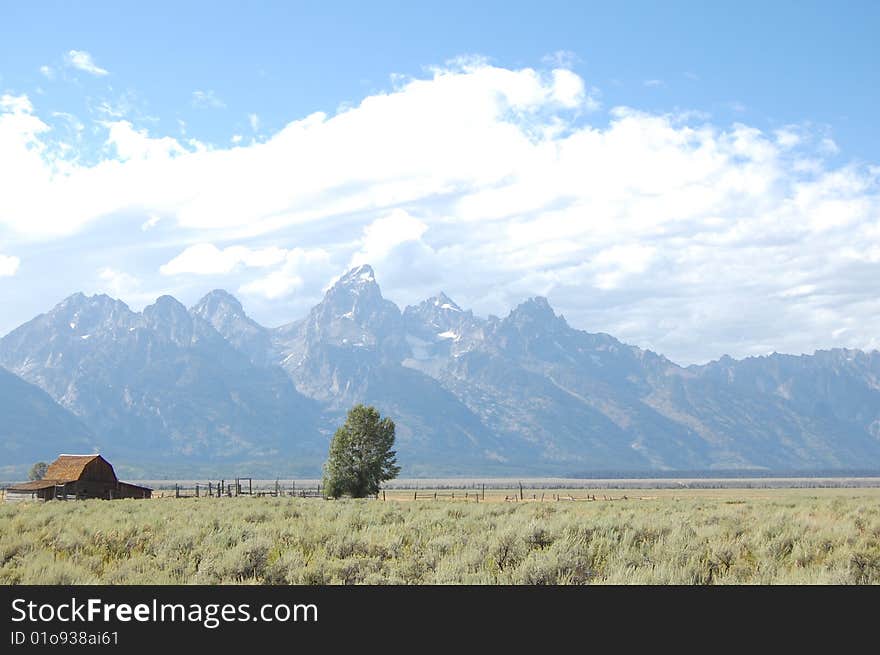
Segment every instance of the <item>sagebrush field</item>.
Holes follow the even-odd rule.
[[[653,497],[602,502],[506,502],[340,500],[284,498],[210,498],[26,503],[0,506],[0,584],[153,584],[176,583],[287,584],[725,584],[847,584],[880,583],[880,489],[795,490],[729,491],[695,495],[651,492]]]

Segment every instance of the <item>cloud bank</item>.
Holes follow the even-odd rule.
[[[569,68],[512,70],[464,59],[419,78],[395,79],[394,87],[330,115],[318,112],[294,121],[259,143],[201,147],[118,120],[102,123],[108,158],[87,167],[58,156],[53,133],[24,95],[0,99],[0,228],[12,241],[63,242],[135,214],[140,217],[123,242],[159,233],[170,255],[153,269],[128,271],[146,288],[171,276],[182,285],[202,286],[205,276],[253,298],[268,319],[292,318],[347,264],[371,262],[388,297],[407,304],[442,287],[460,303],[483,313],[501,313],[528,295],[543,294],[577,327],[610,333],[686,363],[731,354],[737,356],[778,351],[801,352],[832,345],[872,348],[880,345],[874,328],[880,307],[875,285],[880,267],[880,167],[862,163],[834,164],[835,147],[826,133],[795,125],[768,132],[746,124],[718,125],[697,113],[657,114],[622,106],[602,111],[598,93]]]

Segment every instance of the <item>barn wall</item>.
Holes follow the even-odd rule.
[[[117,480],[113,467],[101,457],[97,457],[86,465],[80,478],[80,481],[98,481],[102,482],[115,483]]]
[[[119,481],[116,494],[114,492],[114,498],[135,498],[139,499],[146,498],[151,498],[151,489],[121,482]]]
[[[93,498],[110,499],[110,492],[115,490],[116,482],[107,482],[88,480],[79,480],[81,481],[67,483],[65,487],[68,499],[87,498]]]
[[[6,490],[5,497],[5,503],[13,503],[29,501],[40,501],[44,500],[38,496],[38,492],[35,491],[21,492]]]
[[[68,499],[94,498],[107,500],[125,498],[151,498],[151,490],[140,486],[117,482],[109,482],[86,480],[81,480],[76,482],[67,483],[65,487]]]

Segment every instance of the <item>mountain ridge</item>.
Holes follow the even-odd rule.
[[[553,474],[602,470],[777,470],[880,467],[880,352],[845,349],[818,350],[812,355],[774,354],[737,360],[726,356],[705,364],[680,366],[658,353],[619,341],[611,335],[575,329],[541,295],[526,299],[503,317],[480,318],[441,292],[403,310],[382,295],[373,268],[365,264],[340,275],[304,318],[276,327],[263,327],[249,316],[237,297],[215,288],[188,309],[167,295],[137,313],[110,296],[74,294],[0,339],[0,364],[41,388],[99,434],[114,434],[126,457],[139,455],[124,427],[154,411],[170,413],[168,420],[147,422],[159,438],[152,446],[195,461],[290,457],[316,473],[322,449],[350,404],[367,401],[397,421],[400,459],[414,474],[499,472]],[[140,390],[140,406],[87,383],[78,370],[107,382],[120,367],[130,372],[128,383]],[[160,392],[169,385],[177,390],[177,399]]]

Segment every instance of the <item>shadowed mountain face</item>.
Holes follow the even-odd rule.
[[[46,393],[0,367],[0,469],[0,475],[7,475],[11,478],[21,477],[29,465],[41,460],[49,461],[60,452],[93,452],[97,449],[96,440],[85,425],[72,414],[60,406]]]
[[[73,295],[49,312],[18,328],[0,341],[0,364],[40,387],[126,458],[174,456],[193,462],[298,462],[295,468],[317,475],[332,431],[355,402],[371,403],[397,423],[399,457],[407,475],[504,474],[569,475],[597,471],[744,469],[880,469],[880,353],[841,350],[821,351],[811,356],[775,355],[736,361],[726,357],[704,366],[682,368],[659,355],[622,343],[610,336],[572,329],[544,298],[528,299],[503,318],[480,319],[441,293],[401,312],[395,304],[383,298],[372,268],[361,265],[342,276],[303,320],[269,330],[249,318],[238,301],[224,291],[213,291],[188,311],[171,297],[164,297],[138,315],[109,297]]]

